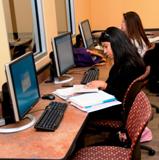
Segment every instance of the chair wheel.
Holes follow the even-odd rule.
[[[159,108],[156,108],[156,112],[159,113]]]
[[[155,150],[151,149],[150,151],[149,149],[149,155],[151,156],[155,155]]]

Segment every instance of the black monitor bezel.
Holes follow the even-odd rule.
[[[60,39],[66,36],[69,36],[70,38],[70,43],[72,50],[72,56],[74,60],[73,52],[73,48],[72,45],[73,47],[71,32],[67,32],[65,33],[64,33],[60,35],[56,36],[53,38],[52,39],[52,46],[54,53],[53,51],[54,62],[52,63],[55,63],[56,74],[55,76],[59,77],[66,73],[68,70],[74,67],[75,67],[75,62],[71,65],[66,68],[62,72],[59,60],[59,55],[57,49],[56,40]]]
[[[93,45],[94,45],[92,33],[90,23],[88,19],[86,19],[82,21],[79,23],[79,30],[83,40],[84,46],[86,48],[88,48],[92,46]],[[86,40],[85,36],[86,38],[85,33],[83,27],[83,26],[86,22],[87,23],[89,28],[90,33],[92,41],[92,44],[89,46],[87,41]]]

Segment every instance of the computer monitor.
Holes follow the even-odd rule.
[[[84,45],[85,48],[89,48],[95,45],[94,44],[94,43],[92,35],[91,30],[90,24],[88,18],[87,20],[81,21],[79,24],[79,29],[82,36],[83,41]]]
[[[68,70],[74,67],[75,66],[74,59],[72,44],[72,39],[71,34],[72,33],[68,32],[57,36],[53,38],[52,39],[53,54],[53,61],[55,62],[52,62],[54,67],[53,69],[54,71],[54,83],[65,83],[70,81],[74,78],[71,75],[67,74]]]
[[[12,61],[7,64],[5,64],[5,68],[7,80],[7,84],[10,95],[11,102],[13,111],[13,115],[14,120],[11,122],[16,122],[20,121],[26,117],[30,119],[30,123],[27,124],[17,128],[1,129],[0,128],[0,132],[14,132],[22,130],[27,128],[33,125],[35,121],[35,119],[32,115],[28,113],[33,106],[37,103],[40,97],[39,87],[37,79],[36,71],[35,66],[34,57],[32,53],[27,53],[22,56]],[[7,112],[8,112],[12,113],[12,111],[8,109]],[[5,113],[8,114],[9,116],[9,113]],[[6,118],[8,117],[3,117]]]

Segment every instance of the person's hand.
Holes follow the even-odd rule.
[[[98,88],[103,90],[106,89],[107,85],[108,84],[104,81],[100,80],[96,80],[92,81],[86,84],[86,87],[89,88]]]
[[[86,49],[88,50],[85,50],[89,53],[94,55],[96,52],[93,50]]]

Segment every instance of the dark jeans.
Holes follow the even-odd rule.
[[[122,105],[118,105],[108,108],[93,112],[89,113],[88,119],[89,118],[90,120],[97,119],[109,119],[118,120],[122,120],[123,116],[123,109]]]

